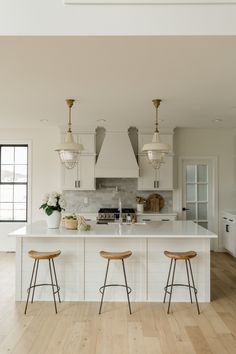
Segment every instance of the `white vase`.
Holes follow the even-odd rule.
[[[52,211],[54,212],[50,215],[47,215],[46,213],[46,220],[48,228],[53,229],[59,228],[61,219],[61,212],[57,211]]]

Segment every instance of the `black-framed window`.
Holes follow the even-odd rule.
[[[0,144],[0,222],[23,222],[27,221],[28,185],[28,145],[10,144]]]

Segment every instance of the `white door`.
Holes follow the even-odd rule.
[[[182,219],[191,220],[197,223],[201,226],[214,232],[218,233],[218,221],[217,188],[217,181],[216,158],[182,158]]]

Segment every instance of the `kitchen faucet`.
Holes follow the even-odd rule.
[[[119,224],[122,224],[122,220],[123,222],[122,217],[122,204],[120,196],[119,198],[118,204],[119,212]]]

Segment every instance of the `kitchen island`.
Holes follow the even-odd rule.
[[[133,254],[126,262],[126,267],[128,282],[132,290],[131,301],[162,301],[169,267],[169,259],[163,255],[165,250],[176,251],[184,251],[195,250],[199,255],[192,260],[192,265],[197,289],[199,302],[210,302],[210,240],[218,236],[191,221],[161,221],[132,224],[121,224],[114,223],[102,225],[91,222],[91,231],[68,230],[64,228],[54,229],[48,229],[45,221],[39,221],[25,226],[9,234],[10,237],[16,237],[16,301],[25,300],[32,270],[33,262],[28,255],[28,250],[49,251],[60,249],[62,253],[55,261],[62,299],[66,301],[100,301],[99,287],[103,284],[105,274],[106,262],[99,254],[100,250],[117,251],[131,250]],[[110,266],[108,282],[113,283],[123,283],[122,264],[118,261],[112,261]],[[119,301],[126,301],[126,295],[124,289],[115,287],[107,289],[104,300]],[[41,260],[39,268],[38,282],[47,283],[49,278],[47,262]],[[186,272],[184,262],[177,262],[176,273],[176,283],[186,283]],[[173,292],[173,301],[189,301],[188,289],[180,287]],[[43,287],[36,290],[35,299],[40,300],[52,300],[51,289]]]

